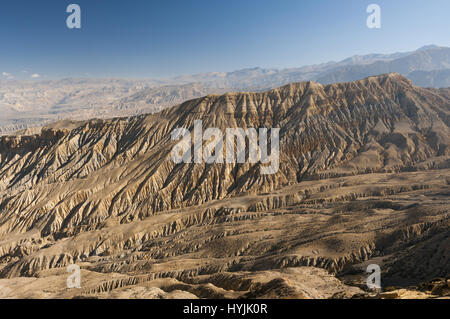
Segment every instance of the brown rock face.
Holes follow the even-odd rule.
[[[353,266],[379,257],[386,280],[401,284],[413,284],[450,274],[449,265],[450,101],[447,90],[424,89],[413,86],[409,80],[397,74],[388,74],[359,81],[325,86],[313,82],[297,83],[262,93],[235,93],[208,96],[187,102],[153,115],[83,122],[65,130],[53,127],[35,136],[0,137],[0,275],[5,278],[43,276],[53,269],[77,263],[89,272],[100,273],[96,285],[103,288],[86,290],[86,294],[97,294],[162,278],[174,278],[190,286],[183,291],[202,298],[208,295],[198,283],[215,285],[211,295],[221,292],[223,297],[238,297],[227,292],[236,288],[214,283],[214,274],[235,273],[236,285],[243,285],[250,273],[292,267],[313,267],[325,269],[334,274],[345,274]],[[280,167],[275,175],[260,175],[261,164],[175,164],[171,159],[171,151],[176,142],[171,140],[171,132],[178,127],[188,128],[192,133],[195,120],[201,120],[204,128],[280,128]],[[281,296],[285,297],[312,296],[333,297],[325,293],[310,293],[286,282],[288,275],[281,273],[270,282],[242,290],[246,297]],[[143,295],[162,295],[171,293],[160,285]],[[98,283],[112,273],[121,278],[108,284]],[[129,290],[131,295],[150,286],[144,285]],[[349,297],[347,290],[339,288],[335,293]],[[312,279],[313,290],[321,285]]]

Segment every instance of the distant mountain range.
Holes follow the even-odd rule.
[[[255,68],[226,73],[209,73],[177,77],[170,80],[180,83],[199,82],[209,87],[227,87],[241,89],[264,90],[294,82],[311,80],[323,84],[330,84],[340,82],[349,82],[372,76],[395,72],[408,77],[415,71],[425,71],[427,79],[422,80],[418,74],[414,74],[417,81],[426,84],[430,83],[432,87],[445,87],[449,80],[448,75],[450,68],[450,48],[432,45],[423,47],[415,51],[405,53],[357,55],[338,62],[330,62],[322,64],[280,70]],[[447,79],[442,79],[443,75],[447,75]]]
[[[353,81],[371,76],[394,72],[404,75],[413,81],[417,86],[440,88],[450,86],[450,48],[432,45],[423,47],[415,51],[405,53],[357,55],[341,61],[281,70],[275,69],[249,68],[232,72],[214,72],[179,76],[167,79],[132,80],[114,79],[66,79],[51,81],[20,81],[4,80],[0,82],[0,134],[9,134],[15,131],[41,126],[61,119],[82,120],[93,118],[107,118],[155,112],[184,101],[213,93],[219,94],[238,91],[262,91],[295,82],[314,81],[323,84]]]

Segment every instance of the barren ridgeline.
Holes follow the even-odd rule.
[[[133,116],[148,113],[154,113],[187,100],[201,97],[210,94],[222,94],[226,92],[245,91],[260,92],[291,83],[311,80],[323,84],[329,84],[339,82],[347,82],[391,72],[397,72],[411,80],[416,86],[441,88],[450,86],[450,48],[429,45],[415,51],[389,54],[380,54],[356,55],[340,61],[285,69],[271,69],[251,68],[228,72],[213,72],[180,76],[164,79],[133,80],[108,78],[66,78],[58,80],[27,80],[0,78],[0,135],[6,135],[22,130],[29,134],[35,132],[37,128],[62,119],[85,120],[96,118],[106,119],[118,116]]]
[[[207,96],[186,102],[155,114],[107,120],[96,120],[50,125],[39,134],[0,137],[0,282],[2,297],[72,297],[76,296],[125,297],[259,298],[266,297],[325,298],[347,298],[365,295],[365,266],[374,263],[381,266],[383,286],[410,287],[404,293],[416,296],[443,295],[449,290],[423,285],[432,279],[449,277],[450,98],[447,89],[426,89],[417,87],[399,74],[391,73],[354,82],[324,85],[313,82],[294,83],[262,93],[231,93]],[[172,161],[172,151],[178,142],[170,136],[178,128],[194,133],[196,120],[201,122],[204,129],[216,128],[226,137],[226,128],[238,128],[248,132],[255,128],[279,129],[278,169],[272,174],[260,174],[268,164],[263,161]],[[72,264],[80,265],[82,277],[80,289],[66,289],[67,267]],[[251,158],[250,147],[246,147],[245,158]]]

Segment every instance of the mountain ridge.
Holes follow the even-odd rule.
[[[311,80],[325,84],[337,82],[353,81],[370,76],[393,72],[399,72],[413,80],[416,85],[427,87],[447,87],[449,82],[450,56],[450,48],[433,46],[427,46],[415,51],[390,54],[374,54],[355,56],[340,61],[280,70],[276,69],[251,68],[228,72],[214,72],[180,76],[172,78],[155,80],[87,79],[67,79],[47,81],[1,81],[0,94],[0,106],[3,116],[0,120],[0,134],[4,135],[16,131],[44,126],[58,120],[86,120],[90,118],[110,118],[116,116],[128,116],[157,112],[163,109],[197,97],[211,93],[222,93],[232,91],[250,91],[261,92],[290,83]]]
[[[155,194],[149,204],[160,209],[175,208],[170,206],[188,196],[189,206],[203,196],[206,200],[230,195],[229,187],[236,193],[253,190],[266,191],[300,181],[300,176],[321,176],[323,170],[332,175],[333,163],[349,174],[381,169],[396,170],[423,161],[431,156],[444,157],[449,155],[449,126],[448,101],[428,90],[414,87],[410,81],[396,73],[384,76],[372,77],[356,82],[324,86],[310,82],[292,84],[263,93],[232,93],[218,96],[212,95],[186,102],[157,114],[109,120],[88,121],[70,131],[43,130],[43,134],[32,137],[0,137],[2,167],[0,173],[3,177],[0,189],[4,191],[11,187],[19,190],[54,175],[51,180],[62,182],[72,177],[83,178],[106,165],[115,169],[127,161],[143,156],[157,162],[144,169],[152,172],[148,177],[154,181],[147,185],[145,192],[160,189],[154,183],[162,176],[168,176],[168,180],[162,183],[172,194],[169,201]],[[194,120],[203,119],[204,127],[280,127],[281,159],[282,166],[277,174],[263,178],[255,174],[246,175],[245,171],[254,172],[260,165],[191,165],[177,166],[170,162],[171,141],[169,133],[177,127],[193,128]],[[217,193],[210,193],[207,179],[179,181],[184,174],[192,174],[200,168],[209,174],[225,174]],[[339,166],[344,158],[371,158],[373,152],[383,154],[385,160],[358,168],[360,164],[347,160],[344,168]],[[37,162],[46,163],[33,175],[18,172],[5,179],[8,174],[19,167],[26,173]],[[47,153],[52,156],[44,161],[30,152]],[[359,128],[353,132],[343,130],[350,129],[353,122],[359,122]],[[84,159],[80,168],[76,162],[69,164],[79,156]],[[373,136],[375,144],[370,147],[366,136]],[[14,152],[18,152],[27,157],[18,161]],[[386,117],[388,111],[393,113],[380,122],[377,113]],[[384,153],[390,144],[393,148],[394,154]],[[420,95],[426,108],[417,103]],[[324,144],[316,150],[322,139],[331,145]],[[339,148],[347,149],[347,154],[337,152]],[[153,154],[158,149],[157,155],[144,155],[151,150]],[[330,108],[330,101],[340,101]],[[178,179],[178,183],[168,182],[172,178]],[[294,148],[292,152],[285,149],[288,145]],[[362,143],[366,144],[367,150],[363,151]],[[356,147],[352,156],[348,151]],[[377,100],[384,102],[377,107]],[[331,122],[323,116],[335,119]],[[192,190],[184,194],[185,189]]]
[[[191,297],[210,297],[265,296],[266,289],[273,289],[275,295],[284,290],[288,296],[351,297],[362,293],[363,279],[355,279],[354,273],[365,273],[364,263],[377,263],[383,270],[383,283],[406,287],[449,274],[448,240],[449,218],[448,196],[450,163],[450,95],[446,89],[421,89],[401,75],[393,73],[352,82],[324,85],[312,82],[295,83],[265,92],[230,93],[204,96],[152,114],[109,119],[56,123],[33,135],[0,136],[0,284],[10,296],[26,296],[31,284],[33,293],[47,295],[50,290],[57,296],[125,294],[137,290],[169,297],[174,288]],[[260,175],[260,163],[231,164],[175,163],[171,160],[171,151],[176,142],[169,137],[176,127],[191,129],[199,119],[205,128],[280,128],[280,164],[277,174]],[[83,289],[76,293],[65,288],[66,266],[78,264],[83,270]],[[333,294],[323,288],[332,285]]]

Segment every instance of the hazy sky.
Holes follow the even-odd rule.
[[[450,46],[450,0],[340,0],[157,0],[37,0],[1,1],[0,10],[0,75],[18,78],[38,74],[43,78],[92,76],[97,77],[161,77],[182,74],[215,71],[230,71],[250,67],[286,68],[343,59],[356,54],[385,53],[413,50],[428,44]],[[82,16],[82,27],[78,30],[68,29],[66,25],[66,7],[72,3],[80,5]],[[373,2],[381,6],[382,29],[368,29],[366,25],[366,7]]]

